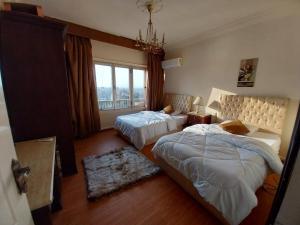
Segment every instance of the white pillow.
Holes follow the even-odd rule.
[[[248,135],[250,135],[258,131],[259,129],[259,128],[253,125],[248,124],[244,124],[247,128],[249,131],[247,134]]]
[[[173,116],[176,116],[182,113],[182,111],[180,110],[176,110],[169,115]]]
[[[222,122],[219,124],[224,124],[232,122],[234,120],[226,120]]]

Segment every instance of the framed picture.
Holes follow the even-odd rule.
[[[254,58],[250,59],[245,59],[241,60],[240,65],[239,73],[238,78],[237,87],[253,87],[255,82],[256,71],[258,62],[258,58]]]

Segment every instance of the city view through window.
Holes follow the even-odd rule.
[[[99,64],[95,64],[97,94],[99,106],[101,110],[115,109],[119,109],[133,107],[143,107],[145,104],[145,70],[137,68],[129,67],[124,67],[111,65]]]

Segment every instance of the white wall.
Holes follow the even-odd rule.
[[[292,100],[289,108],[283,140],[283,149],[281,153],[285,155],[292,130],[300,95],[299,87],[300,75],[300,14],[275,19],[241,29],[186,47],[167,52],[167,58],[179,57],[183,57],[184,62],[182,67],[166,70],[165,92],[169,92],[182,93],[203,96],[206,103],[213,100],[212,95],[218,96],[219,92],[226,91],[232,93],[248,95],[254,95],[277,96],[288,97]],[[237,87],[237,81],[240,59],[259,57],[255,86],[251,88]]]
[[[113,61],[121,62],[130,64],[145,65],[147,64],[147,58],[145,53],[141,51],[136,50],[120,46],[110,44],[102,42],[91,40],[92,46],[92,53],[94,58],[103,59]]]
[[[123,64],[139,65],[146,66],[147,62],[146,53],[136,50],[119,46],[106,43],[92,40],[92,52],[94,60],[103,60]],[[101,128],[104,129],[113,127],[115,119],[118,115],[128,114],[139,111],[144,110],[141,108],[139,109],[124,109],[114,110],[100,111]]]

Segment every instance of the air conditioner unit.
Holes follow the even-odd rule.
[[[162,61],[162,67],[163,69],[167,69],[177,67],[179,67],[183,65],[183,58],[173,58],[175,59],[171,59]]]

